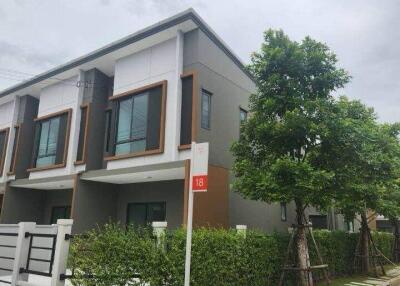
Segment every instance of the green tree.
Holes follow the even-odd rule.
[[[332,92],[344,86],[349,80],[349,76],[344,70],[337,67],[337,57],[326,45],[307,37],[300,42],[292,41],[281,31],[268,30],[264,35],[264,41],[260,51],[253,54],[249,68],[256,81],[257,92],[250,97],[250,117],[242,127],[240,140],[232,145],[232,151],[235,157],[234,170],[236,177],[234,187],[246,198],[268,202],[285,202],[294,201],[296,206],[297,224],[301,226],[306,224],[304,212],[306,207],[313,206],[324,208],[330,205],[334,196],[332,192],[325,191],[333,181],[334,173],[324,168],[316,159],[321,151],[321,137],[328,132],[325,121],[327,112],[331,112],[334,101]],[[298,266],[306,270],[310,265],[305,229],[300,226],[296,240]],[[311,273],[300,271],[300,285],[313,285]]]
[[[393,218],[399,215],[399,188],[400,146],[398,136],[400,131],[399,124],[381,124],[377,123],[377,117],[372,108],[367,107],[359,101],[350,101],[343,96],[335,105],[330,105],[333,109],[328,113],[329,117],[325,121],[330,132],[325,133],[321,138],[319,157],[313,158],[314,163],[335,175],[328,191],[334,194],[334,205],[343,212],[347,218],[353,218],[357,213],[361,219],[361,242],[360,246],[361,264],[363,272],[370,272],[370,262],[368,257],[370,240],[368,210],[373,216],[377,213]]]

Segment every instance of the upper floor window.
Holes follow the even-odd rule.
[[[165,110],[166,82],[162,82],[129,93],[117,96],[116,115],[115,131],[113,149],[115,155],[130,155],[134,156],[148,151],[155,152],[162,152],[163,148],[164,132]]]
[[[70,110],[69,110],[36,119],[35,144],[34,151],[33,166],[36,168],[60,164],[65,165],[67,149],[67,145],[69,129]]]
[[[211,111],[211,99],[212,93],[209,92],[203,89],[202,88],[201,101],[201,127],[205,129],[210,129]]]
[[[3,173],[3,171],[5,158],[7,147],[7,142],[8,138],[9,128],[4,129],[0,130],[0,177]]]
[[[180,141],[180,145],[182,146],[186,145],[190,145],[192,141],[192,129],[193,99],[193,94],[194,78],[192,73],[190,75],[182,77],[182,91],[181,114],[181,118]]]

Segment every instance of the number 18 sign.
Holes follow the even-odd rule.
[[[200,143],[198,144],[194,144],[194,149],[192,155],[192,159],[193,161],[191,170],[192,184],[192,190],[195,192],[206,192],[208,187],[208,167],[209,143]]]
[[[188,202],[188,208],[187,231],[186,248],[185,269],[185,273],[184,286],[190,286],[191,254],[192,235],[193,219],[193,210],[194,192],[207,192],[208,184],[208,167],[209,147],[209,143],[198,143],[192,142],[191,155],[190,182],[190,186]]]

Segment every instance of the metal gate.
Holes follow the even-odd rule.
[[[10,256],[7,256],[3,251],[1,252],[0,253],[0,260],[4,260],[9,261],[13,263],[15,258]],[[7,244],[0,244],[0,249],[14,249],[15,252],[16,246],[17,245]],[[2,238],[6,237],[15,237],[15,239],[18,235],[18,233],[0,233],[0,237]],[[0,267],[0,271],[2,271],[12,274],[13,270],[11,266],[11,268],[5,267]],[[10,281],[2,280],[0,278],[0,283],[8,284],[12,284],[11,283]]]

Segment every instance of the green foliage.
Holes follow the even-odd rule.
[[[322,135],[333,130],[327,130],[326,115],[334,101],[330,93],[342,87],[348,82],[349,77],[345,71],[336,67],[337,61],[335,54],[325,45],[307,37],[300,43],[291,40],[281,31],[268,30],[265,34],[261,51],[252,55],[252,64],[248,67],[256,80],[257,92],[250,97],[250,109],[251,115],[246,123],[242,127],[240,140],[231,147],[235,158],[234,169],[236,177],[235,188],[244,196],[251,199],[269,202],[287,202],[295,200],[297,205],[313,205],[319,207],[327,207],[333,198],[333,193],[325,191],[332,182],[334,174],[309,158],[319,158],[319,147]]]
[[[106,225],[106,227],[89,232],[86,236],[74,238],[71,248],[70,267],[75,267],[76,278],[72,280],[74,285],[90,286],[95,285],[144,285],[148,283],[152,285],[183,285],[186,234],[182,229],[169,233],[166,238],[166,249],[158,248],[150,232],[146,230],[125,229],[118,225]],[[193,236],[191,285],[202,286],[208,286],[277,285],[289,238],[289,234],[266,234],[254,231],[248,232],[245,239],[232,230],[212,229],[196,229]],[[354,250],[359,234],[350,234],[343,232],[315,231],[314,235],[324,258],[330,267],[331,274],[338,276],[348,275],[352,274],[352,267]],[[379,248],[386,256],[390,255],[393,236],[387,233],[372,233]],[[314,249],[310,248],[312,264],[318,264]],[[133,274],[140,274],[141,281],[132,279]],[[93,278],[88,278],[84,274],[92,274]]]
[[[342,96],[335,104],[330,106],[330,111],[325,114],[329,132],[322,134],[320,148],[320,156],[310,159],[317,165],[334,174],[334,179],[328,190],[334,194],[334,200],[337,208],[342,210],[349,218],[357,213],[362,214],[368,209],[390,216],[392,214],[400,214],[399,204],[400,200],[399,189],[400,163],[399,124],[379,124],[373,109],[367,107],[359,101],[351,101]]]

